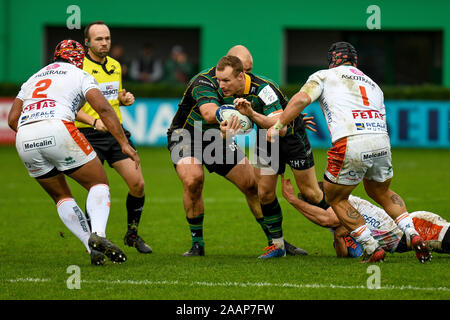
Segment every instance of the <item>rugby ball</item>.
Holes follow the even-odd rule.
[[[216,111],[216,119],[220,124],[223,120],[228,121],[233,115],[238,117],[239,121],[240,121],[241,129],[238,133],[239,134],[246,134],[253,130],[253,122],[246,116],[242,114],[237,110],[235,109],[233,105],[221,105]]]

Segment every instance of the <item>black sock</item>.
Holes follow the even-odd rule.
[[[192,244],[197,243],[201,244],[199,245],[204,246],[203,231],[203,226],[204,214],[200,214],[199,216],[192,218],[190,218],[186,217],[187,222],[188,222],[191,233],[192,239]]]
[[[267,238],[269,246],[270,245],[272,244],[272,238],[269,231],[267,226],[264,223],[264,217],[256,219],[256,220],[261,226]]]
[[[325,196],[323,193],[323,197],[322,200],[318,203],[316,204],[303,197],[301,199],[298,195],[299,199],[303,200],[308,203],[315,206],[319,207],[325,210],[327,210],[330,206],[325,200]]]
[[[325,210],[327,210],[330,206],[325,200],[325,196],[324,194],[322,199],[321,202],[320,202],[315,206],[317,206]]]
[[[281,208],[278,202],[277,197],[273,202],[268,204],[261,204],[261,207],[264,218],[264,223],[267,227],[270,233],[272,239],[282,238],[282,213]]]
[[[127,218],[128,228],[137,228],[139,224],[145,200],[145,196],[138,198],[129,194],[128,193],[126,202],[127,214]]]
[[[442,251],[445,253],[450,253],[450,228],[449,228],[446,233],[442,241]]]

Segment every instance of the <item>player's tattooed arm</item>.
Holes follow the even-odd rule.
[[[399,195],[395,194],[394,193],[391,197],[391,199],[392,203],[398,205],[402,207],[404,206],[404,203],[402,199]]]
[[[354,209],[351,205],[346,211],[347,218],[348,216],[350,219],[354,219],[355,220],[359,218],[360,216],[360,215],[356,209]]]

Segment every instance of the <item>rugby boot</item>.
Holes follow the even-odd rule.
[[[304,250],[300,248],[296,247],[293,245],[284,240],[284,244],[287,256],[288,255],[308,255],[308,253]]]
[[[129,228],[124,238],[124,244],[130,247],[135,247],[139,253],[145,253],[147,254],[152,253],[152,248],[138,235],[137,234],[137,230],[132,228]]]
[[[91,259],[91,264],[94,265],[104,265],[105,263],[105,255],[101,252],[94,249],[91,249],[90,255]]]
[[[273,258],[277,258],[286,256],[286,252],[285,248],[280,248],[273,244],[273,245],[266,247],[263,249],[267,252],[262,255],[257,258],[264,259]]]
[[[204,256],[205,254],[204,250],[204,246],[202,246],[197,242],[195,242],[190,250],[182,254],[182,256]]]
[[[384,262],[385,255],[385,251],[379,245],[372,254],[368,254],[365,250],[362,257],[361,263],[369,263],[380,262]]]
[[[125,253],[118,247],[113,243],[105,237],[100,236],[95,233],[92,233],[88,240],[88,244],[92,252],[94,250],[104,254],[114,263],[121,263],[127,260]]]
[[[427,261],[431,261],[432,256],[432,252],[431,248],[429,248],[421,236],[416,234],[411,236],[411,245],[415,251],[417,259],[422,263],[424,263]]]

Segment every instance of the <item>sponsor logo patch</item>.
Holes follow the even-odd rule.
[[[117,81],[113,81],[115,82],[100,83],[99,86],[102,93],[105,97],[108,100],[112,100],[117,99],[118,95],[119,86],[119,82]]]
[[[365,152],[361,153],[361,160],[363,161],[367,161],[373,159],[387,157],[389,153],[388,150],[388,149],[383,148],[385,149],[381,149],[370,152]]]
[[[269,105],[273,103],[278,100],[278,98],[276,94],[272,88],[268,85],[267,85],[260,91],[258,95],[261,99],[266,105]]]
[[[36,149],[40,149],[57,146],[56,145],[56,144],[54,136],[49,136],[51,137],[40,138],[40,139],[24,141],[22,144],[24,152]]]

